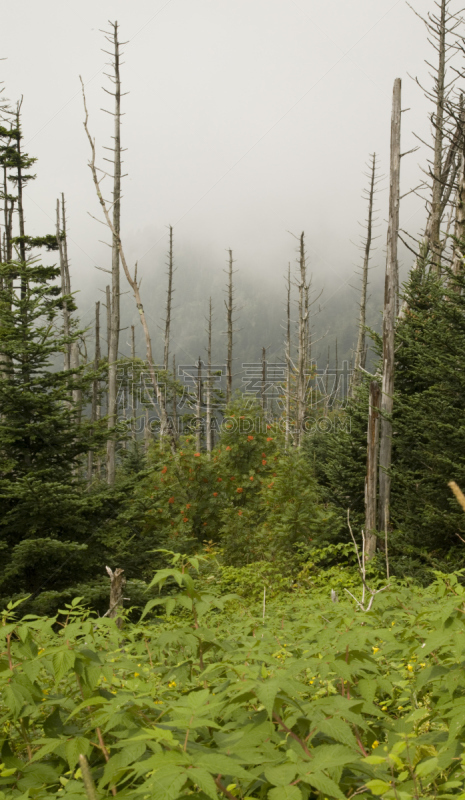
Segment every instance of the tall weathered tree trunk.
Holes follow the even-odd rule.
[[[134,442],[136,438],[136,433],[135,414],[136,410],[135,405],[135,360],[136,356],[135,337],[135,326],[131,324],[131,360],[132,364],[130,380],[130,396],[131,418],[131,437]]]
[[[327,363],[325,373],[325,416],[327,416],[329,411],[329,402],[330,398],[329,385],[329,380],[330,358],[330,344],[328,347],[327,359]]]
[[[99,369],[101,356],[100,351],[100,303],[97,300],[95,310],[95,343],[94,368],[95,372]],[[94,379],[92,385],[92,396],[91,421],[94,425],[98,421],[99,417],[99,406],[100,384],[99,379]],[[93,471],[93,451],[89,449],[88,456],[88,483],[92,483]]]
[[[176,359],[174,354],[172,359],[173,381],[173,388],[172,411],[173,429],[174,429],[176,437],[179,435],[178,424],[177,402],[176,379]]]
[[[4,247],[3,258],[4,262],[8,262],[12,260],[12,229],[13,213],[15,201],[9,194],[8,189],[8,169],[6,163],[3,164],[3,174],[4,218]]]
[[[82,390],[76,387],[72,392],[73,405],[76,415],[77,422],[80,423],[82,414]],[[80,361],[79,342],[73,341],[71,348],[71,368],[74,372],[78,372],[80,368]]]
[[[145,454],[148,453],[151,440],[151,431],[150,426],[151,422],[148,408],[146,406],[145,413],[144,439]]]
[[[25,225],[23,201],[23,180],[22,163],[21,140],[21,135],[18,135],[16,142],[18,158],[17,163],[17,173],[16,177],[17,191],[17,206],[19,225],[19,233],[20,237],[19,246],[20,257],[21,261],[26,262],[25,229]],[[16,121],[16,126],[19,132],[21,128],[21,110],[22,100],[17,104]],[[21,294],[24,295],[25,289],[23,284],[21,287]]]
[[[453,130],[452,116],[449,110],[452,106],[451,97],[455,89],[455,82],[461,74],[461,70],[452,68],[455,75],[451,75],[448,69],[454,56],[460,49],[456,44],[460,35],[459,28],[462,23],[461,14],[449,12],[450,0],[435,0],[438,13],[430,12],[424,17],[415,12],[426,26],[428,41],[437,53],[438,60],[434,66],[428,61],[424,61],[433,72],[429,74],[434,80],[432,89],[423,89],[427,100],[433,104],[434,110],[430,116],[433,132],[433,157],[429,167],[429,176],[431,180],[431,200],[424,235],[419,247],[415,268],[423,270],[428,266],[439,274],[441,270],[441,261],[445,243],[441,236],[441,224],[454,187],[457,165],[456,156],[459,145],[458,130]],[[449,138],[449,143],[446,153],[444,143]],[[402,307],[402,314],[407,310],[405,302]]]
[[[463,99],[463,95],[460,96],[459,118],[459,122],[461,130],[461,145],[459,151],[460,160],[457,181],[456,199],[455,208],[455,239],[452,266],[454,274],[459,275],[463,270],[465,246],[465,112]]]
[[[212,366],[212,299],[210,296],[209,301],[209,311],[207,323],[207,372],[206,395],[206,449],[208,454],[211,454],[212,448],[212,374],[211,370]]]
[[[432,266],[435,271],[439,273],[441,269],[441,245],[440,238],[441,212],[441,200],[444,189],[442,178],[444,130],[445,77],[446,65],[446,15],[448,0],[440,0],[440,18],[438,28],[438,45],[439,59],[436,82],[436,111],[433,119],[434,133],[434,155],[432,175],[431,230],[431,248]]]
[[[226,405],[230,403],[232,396],[232,375],[233,353],[233,314],[234,310],[233,295],[233,251],[229,250],[229,256],[228,267],[227,300],[225,303],[227,314],[227,349],[226,380]]]
[[[263,412],[265,418],[265,413],[267,408],[266,395],[266,382],[267,378],[266,363],[266,348],[262,347],[262,368],[261,389],[260,393],[261,399],[261,404]]]
[[[339,373],[338,350],[338,340],[336,336],[335,343],[335,382],[334,386],[335,386],[333,403],[333,407],[337,408],[339,404]]]
[[[291,352],[291,267],[289,262],[287,281],[287,302],[286,309],[287,315],[286,338],[285,354],[286,362],[286,377],[285,400],[285,448],[288,452],[291,435],[291,373],[292,369]]]
[[[62,194],[61,213],[61,220],[60,217],[60,203],[57,198],[56,215],[56,235],[59,252],[61,283],[61,292],[63,297],[69,296],[71,292],[69,267],[67,249],[66,219],[64,194]],[[67,300],[63,301],[63,333],[67,339],[70,335],[70,315]],[[71,345],[69,342],[65,345],[64,358],[64,371],[69,370],[71,362]]]
[[[107,204],[103,197],[100,186],[101,179],[99,179],[95,162],[95,143],[90,134],[88,126],[88,113],[85,98],[84,86],[81,77],[85,115],[84,126],[91,150],[91,158],[89,163],[96,192],[106,223],[110,231],[117,238],[120,259],[126,278],[133,292],[145,338],[146,348],[146,358],[154,395],[158,403],[161,427],[167,431],[172,451],[175,452],[177,444],[175,432],[172,427],[166,411],[166,399],[158,383],[153,356],[151,338],[140,294],[140,284],[137,280],[137,263],[135,267],[134,276],[131,275],[123,248],[120,233],[116,234]]]
[[[299,255],[299,279],[298,288],[299,292],[298,311],[299,315],[298,326],[298,353],[296,399],[297,413],[296,435],[294,441],[295,446],[298,447],[302,444],[304,429],[306,409],[307,391],[307,377],[308,355],[307,351],[308,339],[308,323],[309,311],[308,294],[309,288],[307,282],[306,263],[305,242],[304,233],[303,231],[300,238]]]
[[[379,440],[379,420],[380,390],[377,382],[373,380],[370,384],[369,409],[367,436],[367,465],[365,487],[365,549],[367,561],[373,558],[376,552],[377,540],[376,532],[377,528],[377,475]]]
[[[391,129],[389,220],[388,230],[383,323],[383,371],[381,409],[382,414],[380,430],[379,479],[379,522],[378,529],[387,535],[389,529],[391,480],[390,475],[392,447],[392,426],[391,417],[393,409],[394,381],[394,372],[395,322],[397,314],[398,263],[397,256],[398,236],[399,228],[401,137],[401,79],[396,79],[394,84]]]
[[[114,117],[114,148],[109,148],[113,154],[113,170],[112,268],[109,344],[108,382],[108,431],[113,432],[117,422],[117,366],[119,343],[120,321],[120,259],[119,246],[121,207],[121,93],[120,70],[120,45],[118,37],[118,22],[111,23],[112,31],[110,35],[106,37],[113,47],[113,74],[111,78],[114,85],[115,92],[107,92],[115,98]],[[112,434],[107,441],[107,481],[109,485],[113,485],[115,481],[116,469],[116,438]]]
[[[370,183],[368,193],[368,206],[367,229],[364,251],[364,256],[362,272],[362,287],[360,305],[358,336],[354,360],[355,368],[353,382],[355,386],[360,380],[360,373],[359,368],[365,369],[367,352],[366,341],[366,312],[368,277],[369,265],[371,250],[373,231],[373,209],[376,180],[376,153],[373,152],[370,175]]]
[[[171,225],[169,227],[169,238],[168,269],[168,283],[165,324],[164,345],[164,369],[166,373],[169,368],[169,350],[170,338],[171,316],[172,308],[173,286],[173,273],[174,269],[173,252],[173,229]]]
[[[197,386],[196,409],[196,448],[197,452],[201,452],[202,438],[202,363],[199,356],[197,368]]]

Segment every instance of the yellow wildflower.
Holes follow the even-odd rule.
[[[375,740],[372,744],[372,749],[376,749],[379,745],[379,741],[377,740]]]
[[[379,651],[379,647],[374,647],[373,645],[372,649],[374,654],[375,654]]]
[[[175,681],[174,680],[172,681],[168,684],[168,688],[176,688],[177,685]]]

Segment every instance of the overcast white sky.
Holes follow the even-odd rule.
[[[424,58],[430,55],[423,26],[403,0],[153,0],[77,2],[23,0],[2,7],[1,56],[6,93],[12,101],[24,94],[23,126],[27,151],[38,158],[37,181],[27,189],[26,209],[29,233],[53,231],[55,198],[64,190],[68,203],[74,288],[82,288],[84,298],[91,281],[104,286],[106,277],[93,266],[108,266],[110,254],[99,242],[105,231],[87,215],[99,212],[87,165],[88,147],[82,124],[83,113],[78,74],[85,80],[91,127],[99,148],[110,143],[110,118],[99,109],[111,107],[101,87],[105,85],[102,29],[108,19],[119,20],[122,40],[128,40],[122,73],[125,90],[123,140],[126,151],[123,211],[123,235],[131,261],[138,259],[143,275],[159,274],[166,249],[166,225],[175,225],[179,269],[188,270],[191,251],[202,254],[206,271],[224,266],[225,249],[232,247],[242,274],[257,272],[269,278],[270,284],[280,280],[295,245],[288,232],[306,231],[311,266],[326,282],[326,297],[341,289],[358,254],[354,246],[365,211],[361,196],[364,165],[370,152],[378,152],[384,173],[388,166],[392,85],[395,77],[403,78],[403,107],[412,109],[403,116],[403,150],[415,145],[412,130],[428,136],[427,107],[420,91],[406,75],[425,75]],[[403,225],[416,234],[424,213],[420,200],[408,197],[402,208]],[[420,153],[403,160],[402,191],[407,191],[417,182]],[[379,196],[382,220],[388,214],[386,191]],[[421,0],[422,13],[433,7],[432,0]],[[381,266],[384,235],[375,262]]]

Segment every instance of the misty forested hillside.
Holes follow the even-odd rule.
[[[274,1],[256,39],[256,6],[238,23],[239,6],[209,8],[206,19],[226,30],[233,24],[256,47],[263,92],[252,98],[256,72],[225,73],[222,47],[210,52],[203,93],[195,109],[188,88],[206,53],[185,62],[185,84],[167,71],[172,113],[151,121],[154,90],[147,76],[145,119],[133,172],[126,147],[139,124],[128,96],[131,59],[157,59],[136,37],[171,4],[169,0],[126,42],[125,26],[111,20],[100,34],[106,65],[80,81],[82,150],[64,152],[58,125],[46,131],[58,153],[53,175],[45,175],[33,151],[39,132],[27,131],[27,96],[12,100],[7,80],[0,94],[0,597],[2,612],[0,666],[0,800],[96,800],[111,796],[126,800],[233,799],[283,800],[465,798],[464,705],[465,441],[465,25],[456,0],[434,0],[410,13],[424,35],[416,108],[406,107],[407,62],[388,78],[392,90],[376,95],[385,116],[385,140],[371,143],[353,200],[354,160],[348,143],[366,134],[356,104],[341,110],[338,133],[348,166],[341,174],[327,115],[315,114],[307,130],[286,128],[292,113],[340,62],[355,64],[351,52],[380,26],[388,38],[390,7],[299,98],[285,86],[287,109],[262,133],[254,128],[252,111],[268,93],[279,98],[275,42],[295,33],[295,63],[302,59],[301,29],[284,17],[279,38]],[[213,118],[221,131],[223,105],[239,88],[249,104],[250,141],[225,169],[218,159],[225,142],[208,127]],[[327,151],[320,146],[322,185],[302,177],[301,160],[327,124]],[[181,142],[166,195],[154,180],[173,137]],[[255,207],[257,166],[274,134],[273,171],[267,165],[263,207]],[[181,223],[207,197],[216,207],[200,232]],[[206,188],[193,195],[195,158],[209,148]],[[243,192],[236,206],[214,191],[227,176]],[[79,177],[48,198],[49,181],[71,174],[80,157]],[[161,221],[177,193],[188,208],[166,225]],[[69,66],[64,58],[61,70],[43,91],[57,90]],[[87,181],[91,202],[81,209],[79,180]],[[142,146],[151,130],[166,149]],[[93,80],[103,77],[104,101],[96,98]],[[54,207],[41,231],[37,211]],[[237,231],[243,208],[250,209],[242,235]],[[177,53],[177,38],[168,26],[165,36]],[[75,94],[43,127],[73,105]],[[426,107],[420,131],[410,125]],[[171,6],[180,37],[186,29]],[[190,152],[193,171],[180,167]],[[303,206],[295,212],[294,186]],[[217,70],[223,91],[213,90]],[[147,225],[147,196],[154,221]],[[234,241],[218,242],[224,229]],[[189,111],[193,128],[181,123]],[[206,141],[193,135],[198,124]]]

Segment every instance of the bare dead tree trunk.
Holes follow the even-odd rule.
[[[235,309],[234,302],[233,277],[233,251],[229,250],[229,257],[227,274],[228,278],[227,289],[227,300],[225,303],[227,314],[227,356],[226,373],[226,405],[230,403],[232,396],[232,375],[233,353],[233,314]]]
[[[333,406],[337,407],[338,403],[339,389],[339,374],[338,351],[338,340],[336,336],[335,343],[335,386]]]
[[[150,420],[149,411],[147,407],[145,410],[145,416],[144,439],[144,443],[146,455],[148,453],[151,439]]]
[[[165,398],[158,383],[153,356],[151,338],[140,294],[140,284],[137,280],[137,263],[135,267],[134,277],[130,273],[122,244],[120,234],[117,235],[121,263],[127,280],[133,292],[145,338],[146,348],[146,357],[151,381],[155,396],[158,402],[161,428],[167,431],[172,451],[176,452],[176,437],[167,415]],[[88,115],[83,84],[81,77],[85,114],[84,126],[91,149],[91,159],[89,163],[98,199],[104,215],[105,221],[111,232],[114,233],[113,225],[106,202],[103,197],[95,163],[95,143],[89,132],[88,125]]]
[[[460,126],[462,131],[460,153],[460,163],[458,173],[455,208],[455,237],[452,266],[454,274],[458,275],[463,271],[465,240],[465,112],[464,108],[463,95],[461,95],[459,112]]]
[[[106,312],[107,334],[107,356],[109,359],[109,355],[111,332],[111,288],[108,284],[106,287]]]
[[[96,302],[95,315],[95,344],[94,367],[95,372],[99,369],[101,356],[100,351],[100,302]],[[92,397],[91,418],[91,422],[95,425],[99,418],[99,405],[100,383],[98,379],[94,379],[92,385]],[[91,484],[93,475],[93,450],[88,450],[88,483]]]
[[[460,74],[460,70],[455,70],[455,76],[451,77],[448,68],[452,59],[459,49],[457,45],[458,29],[461,23],[461,17],[449,11],[450,0],[437,0],[435,4],[439,13],[428,13],[425,18],[415,12],[426,26],[428,41],[437,53],[438,63],[433,67],[429,61],[425,62],[433,72],[433,89],[424,89],[417,78],[417,83],[423,89],[426,99],[433,104],[434,110],[430,116],[433,133],[433,157],[429,165],[428,177],[431,181],[431,202],[426,204],[429,211],[423,239],[419,247],[419,254],[416,260],[416,268],[424,269],[429,261],[431,270],[441,273],[441,258],[445,243],[441,240],[441,225],[445,211],[450,199],[456,172],[456,156],[458,144],[457,133],[452,127],[452,117],[448,112],[449,100],[454,89],[456,79]],[[444,158],[444,142],[447,137],[450,143]],[[402,313],[407,309],[404,303]]]
[[[171,319],[173,291],[173,274],[174,270],[173,249],[173,229],[171,225],[169,227],[169,242],[168,265],[168,283],[165,324],[164,347],[164,369],[166,373],[169,368],[169,355],[170,333]]]
[[[113,158],[107,159],[113,166],[112,238],[112,249],[110,322],[108,356],[108,428],[110,432],[114,431],[117,421],[117,365],[119,345],[120,319],[120,258],[119,247],[121,207],[121,102],[120,59],[120,44],[118,36],[118,22],[110,23],[112,31],[104,38],[112,45],[113,73],[110,77],[114,87],[114,92],[104,90],[115,99],[114,112],[110,112],[114,117],[114,148],[105,148],[112,152]],[[109,485],[114,485],[116,472],[116,440],[114,435],[110,435],[107,444],[107,481]]]
[[[196,409],[196,448],[197,452],[201,452],[202,438],[202,363],[199,356],[197,368],[197,386]]]
[[[207,373],[206,396],[206,449],[208,454],[211,454],[212,450],[212,376],[211,372],[212,364],[212,299],[210,296],[209,301],[209,310],[207,322],[208,327],[207,328]]]
[[[285,448],[288,452],[291,435],[291,373],[292,369],[291,352],[291,267],[289,262],[288,268],[287,285],[287,304],[286,309],[287,315],[286,338],[285,356],[286,360],[286,378],[285,401]]]
[[[325,416],[327,416],[329,411],[329,399],[330,401],[329,392],[329,379],[330,357],[330,346],[328,346],[327,363],[326,367],[325,382]]]
[[[366,355],[367,355],[365,326],[366,326],[366,312],[368,277],[369,263],[370,259],[373,234],[373,210],[376,181],[376,153],[373,153],[372,158],[370,174],[370,181],[368,193],[368,211],[366,235],[364,250],[364,257],[362,271],[362,285],[359,321],[358,336],[354,360],[355,366],[353,381],[355,386],[360,380],[360,375],[359,368],[365,369],[366,365]]]
[[[20,240],[19,244],[20,258],[22,262],[26,262],[25,231],[25,226],[23,200],[23,183],[21,143],[21,136],[17,136],[16,143],[18,156],[16,181],[17,187],[17,204]],[[21,126],[20,120],[21,114],[22,98],[17,104],[16,119],[16,126],[19,131]],[[24,296],[24,286],[21,287],[22,296]]]
[[[72,394],[73,406],[75,410],[77,422],[80,424],[82,412],[82,389],[74,388]],[[71,368],[74,372],[78,372],[80,368],[80,360],[79,345],[77,341],[72,343],[71,350]]]
[[[446,56],[446,10],[449,0],[440,0],[440,17],[438,29],[438,44],[439,60],[436,83],[436,110],[433,122],[434,128],[434,155],[432,175],[431,232],[431,244],[433,267],[435,271],[440,272],[440,250],[441,198],[443,190],[441,182],[444,132],[443,126],[444,120],[445,82]]]
[[[134,385],[135,373],[135,361],[136,357],[135,336],[135,326],[131,324],[131,359],[132,363],[131,380],[131,420],[131,436],[134,442],[136,438],[135,413],[135,389]]]
[[[110,578],[110,598],[109,609],[104,616],[116,619],[116,626],[121,629],[123,624],[123,620],[120,613],[123,607],[123,594],[126,581],[124,574],[124,570],[117,568],[114,572],[107,565],[106,570]]]
[[[393,409],[394,381],[394,371],[395,323],[397,312],[398,263],[397,258],[398,233],[399,229],[401,134],[401,79],[396,79],[394,84],[391,126],[390,189],[385,288],[383,323],[383,370],[381,410],[379,470],[379,530],[387,533],[389,529],[391,480],[390,474],[392,447],[392,426],[391,417]]]
[[[178,427],[177,402],[176,379],[176,359],[174,354],[172,361],[173,375],[173,411],[172,409],[173,426],[176,436],[180,435],[179,434]]]
[[[308,293],[309,287],[307,283],[305,241],[305,236],[303,231],[300,238],[299,255],[299,269],[300,273],[298,287],[299,292],[298,311],[299,315],[298,326],[298,354],[296,400],[297,410],[297,418],[296,433],[294,443],[296,447],[300,447],[303,438],[306,408],[307,390],[307,381],[306,370],[308,363],[307,345],[308,343],[308,320],[309,314]]]
[[[57,198],[56,213],[56,235],[59,253],[61,281],[61,292],[64,299],[71,294],[69,267],[67,256],[66,223],[64,195],[62,193],[62,210],[60,219],[60,202]],[[65,337],[69,339],[70,333],[70,315],[66,298],[63,302],[63,332]],[[71,358],[71,343],[69,342],[65,345],[64,356],[64,371],[70,370]]]
[[[266,371],[266,348],[262,348],[262,368],[261,389],[260,393],[261,399],[261,403],[262,409],[265,415],[266,409],[266,397],[265,393],[266,389],[266,378],[267,380]]]
[[[366,556],[367,560],[372,559],[376,553],[377,539],[376,533],[377,527],[377,474],[379,439],[379,420],[380,390],[377,382],[373,380],[370,384],[369,411],[367,437],[367,468],[365,486],[365,530]]]
[[[3,165],[3,186],[4,206],[3,210],[4,214],[4,249],[3,256],[4,262],[8,262],[12,260],[12,235],[13,213],[15,201],[8,193],[8,169],[5,162]],[[8,143],[9,145],[11,140],[10,139]]]

